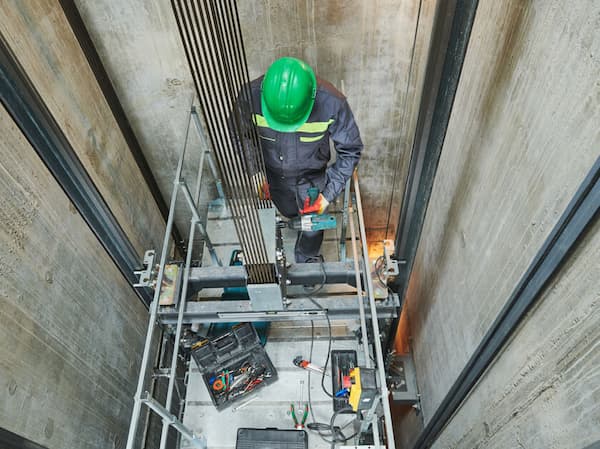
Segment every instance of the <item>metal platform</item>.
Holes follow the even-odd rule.
[[[327,321],[331,322],[334,337],[332,349],[356,349],[360,365],[376,369],[379,392],[371,408],[362,416],[361,433],[382,417],[385,422],[385,440],[389,447],[395,447],[381,341],[377,337],[366,347],[358,344],[356,335],[381,335],[379,322],[396,316],[400,308],[397,297],[384,291],[383,299],[376,300],[378,294],[373,282],[368,250],[357,173],[347,184],[343,207],[330,206],[330,211],[338,215],[338,228],[326,231],[322,250],[326,263],[292,265],[296,231],[283,229],[283,244],[288,263],[281,264],[279,247],[268,263],[277,259],[279,273],[288,276],[290,282],[254,283],[247,284],[245,267],[228,266],[232,251],[241,249],[231,216],[222,197],[220,206],[208,208],[208,219],[203,219],[198,212],[203,157],[201,153],[195,191],[191,193],[182,177],[185,148],[178,163],[168,220],[156,278],[151,280],[153,262],[140,272],[140,286],[156,287],[150,310],[147,334],[126,447],[132,449],[137,445],[142,410],[150,410],[162,418],[161,449],[166,448],[170,428],[178,431],[183,447],[211,448],[234,448],[237,428],[259,427],[292,428],[292,420],[288,412],[291,403],[303,401],[300,390],[308,391],[308,374],[291,363],[296,354],[309,358],[311,320],[317,330],[312,361],[317,364],[324,363],[327,352]],[[219,412],[212,404],[198,370],[192,361],[187,374],[187,391],[183,416],[176,409],[174,398],[180,349],[184,333],[193,335],[194,330],[210,322],[270,321],[271,325],[266,349],[279,373],[278,381],[257,391],[257,398],[241,409],[239,404]],[[177,288],[166,274],[171,243],[170,235],[179,195],[191,216],[186,260],[180,262],[181,285]],[[153,395],[154,378],[149,374],[156,332],[161,327],[164,341],[174,342],[170,361],[160,359],[158,369],[168,380],[166,400],[160,402]],[[333,413],[333,403],[321,390],[320,379],[313,378],[310,389],[316,421],[328,422]],[[250,300],[222,298],[225,287],[246,287],[255,291]],[[273,210],[261,209],[272,215],[261,226],[264,240],[269,242],[275,231]],[[278,291],[279,303],[265,301],[255,292],[267,288]],[[168,287],[172,290],[174,306],[160,306],[161,292]],[[331,447],[317,435],[310,435],[310,448]],[[377,446],[384,441],[376,424],[372,429]],[[200,261],[196,237],[196,230],[205,245]],[[346,229],[348,225],[350,240],[346,249]],[[350,418],[340,415],[338,425]]]
[[[290,403],[308,402],[308,387],[310,375],[311,402],[315,419],[319,422],[328,422],[333,412],[332,399],[326,396],[321,387],[321,376],[304,370],[293,365],[292,360],[297,354],[308,358],[310,350],[310,322],[295,322],[293,328],[281,322],[273,325],[272,334],[278,334],[278,325],[288,336],[276,337],[268,341],[265,348],[278,373],[278,380],[274,383],[220,412],[216,411],[210,399],[205,385],[195,363],[191,364],[188,381],[188,390],[183,423],[197,433],[205,436],[210,449],[235,449],[237,429],[245,427],[290,429],[294,428],[290,412]],[[360,325],[357,321],[333,323],[333,332],[335,336],[332,342],[332,349],[353,349],[357,351],[359,363],[364,363],[362,352],[352,331]],[[312,361],[320,366],[324,364],[328,347],[327,326],[322,323],[315,323],[315,339]],[[308,432],[309,443],[308,447],[312,449],[330,449],[330,444],[323,441],[315,432]],[[331,391],[331,377],[326,375],[325,387]],[[350,418],[342,415],[338,424],[344,425]],[[184,440],[181,448],[186,449],[193,447]],[[347,434],[354,433],[350,428]]]

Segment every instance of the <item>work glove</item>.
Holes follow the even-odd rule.
[[[311,205],[310,203],[310,197],[305,198],[304,207],[300,212],[302,214],[311,214],[309,213],[323,214],[329,205],[329,201],[324,197],[320,192],[317,198]]]
[[[265,177],[262,173],[257,173],[252,176],[251,181],[254,188],[260,200],[271,200],[270,191],[269,185]]]

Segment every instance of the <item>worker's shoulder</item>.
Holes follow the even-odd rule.
[[[262,82],[264,78],[264,75],[250,81],[249,85],[251,93],[254,96],[260,96],[261,89],[262,85]]]
[[[319,77],[317,77],[317,93],[321,95],[325,99],[331,99],[336,100],[339,102],[345,102],[346,98],[333,84],[326,80]]]

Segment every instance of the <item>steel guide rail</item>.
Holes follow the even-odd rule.
[[[204,165],[204,157],[206,151],[201,151],[200,160],[198,164],[198,169],[195,190],[193,199],[184,181],[180,183],[193,216],[190,221],[189,240],[183,277],[183,283],[179,300],[177,303],[179,308],[175,335],[174,346],[168,375],[169,381],[165,406],[166,410],[171,410],[173,390],[175,383],[178,356],[183,325],[183,317],[185,309],[192,260],[194,239],[195,232],[197,227],[206,235],[200,221],[197,209],[200,196],[202,173]],[[163,426],[161,434],[160,449],[165,449],[167,443],[168,431],[173,422],[163,417]],[[205,241],[213,259],[219,266],[221,264],[207,235]],[[202,145],[202,150],[205,148],[205,139],[202,129],[198,129]],[[194,114],[192,109],[190,116],[190,121]],[[192,440],[197,439],[192,433]]]

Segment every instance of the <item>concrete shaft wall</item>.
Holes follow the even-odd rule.
[[[102,93],[58,1],[24,2],[16,0],[0,1],[0,32],[37,89],[90,176],[130,240],[139,254],[143,255],[144,250],[157,247],[161,240],[164,228],[164,222]]]
[[[319,75],[329,80],[345,92],[356,116],[366,146],[360,169],[369,237],[374,242],[394,236],[410,153],[428,47],[435,0],[330,0],[326,1],[282,0],[246,0],[237,2],[250,76],[255,77],[263,73],[276,58],[287,55],[303,58],[314,66]],[[194,90],[186,59],[169,2],[161,0],[130,0],[123,2],[108,0],[75,0],[96,47],[109,74],[165,197],[169,194],[177,153],[182,148],[187,115]]]
[[[147,323],[145,308],[89,228],[3,107],[0,117],[0,426],[50,448],[122,448],[126,437]],[[161,241],[164,223],[63,13],[59,3],[54,1],[24,2],[16,0],[0,2],[0,32],[28,74],[110,208],[139,254]]]
[[[407,308],[426,423],[431,417],[497,315],[580,184],[600,154],[600,4],[595,1],[564,2],[556,0],[525,2],[524,1],[480,1],[409,287]],[[504,353],[468,399],[436,445],[440,448],[505,447],[575,448],[600,437],[597,406],[600,393],[598,333],[599,312],[598,267],[598,228],[547,292],[542,305],[530,314]]]
[[[352,0],[307,1],[269,0],[253,0],[239,3],[245,47],[251,78],[261,75],[277,57],[290,56],[301,58],[311,64],[318,75],[330,81],[345,94],[357,120],[365,147],[359,167],[367,231],[372,250],[383,249],[377,246],[385,238],[394,238],[402,193],[407,173],[423,78],[436,0],[374,0],[370,1]]]

